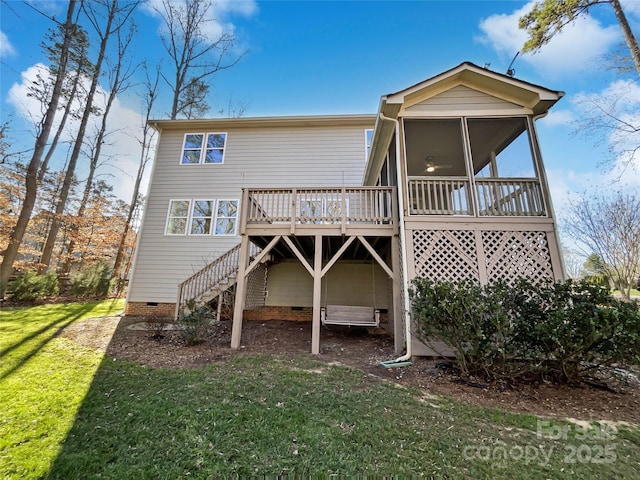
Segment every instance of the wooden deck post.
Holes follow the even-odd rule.
[[[315,235],[315,251],[313,269],[313,306],[312,329],[312,354],[316,355],[320,353],[320,326],[321,320],[320,316],[321,304],[322,261],[322,235]]]
[[[231,342],[231,348],[236,349],[240,348],[243,316],[243,312],[245,304],[246,294],[246,270],[248,265],[249,255],[249,238],[247,234],[242,236],[237,278],[233,320]]]

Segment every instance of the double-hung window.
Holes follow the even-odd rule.
[[[190,235],[210,235],[213,221],[214,209],[215,201],[211,200],[194,200],[193,203],[190,227]]]
[[[190,133],[185,135],[182,151],[181,164],[185,165],[200,164],[222,164],[224,161],[224,154],[226,143],[227,134],[223,132],[215,133]]]
[[[238,200],[218,200],[216,214],[215,235],[235,235],[237,228],[238,206]]]
[[[172,200],[170,203],[167,221],[166,223],[165,234],[170,235],[185,235],[187,231],[187,226],[189,217],[190,205],[190,200]]]
[[[235,200],[170,200],[165,230],[165,235],[190,235],[195,236],[218,235],[235,235],[237,231],[237,225],[239,201]]]

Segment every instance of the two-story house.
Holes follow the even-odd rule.
[[[382,96],[377,114],[185,120],[159,120],[152,123],[160,134],[127,302],[126,314],[173,314],[193,299],[233,311],[232,348],[240,347],[243,320],[287,319],[312,321],[312,353],[320,353],[322,323],[385,325],[395,338],[396,350],[419,355],[433,352],[411,337],[409,294],[412,278],[423,277],[445,280],[472,278],[482,283],[499,278],[564,279],[555,219],[534,125],[564,94],[467,63],[463,64],[396,93]]]

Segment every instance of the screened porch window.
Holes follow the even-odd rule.
[[[471,118],[467,119],[474,174],[476,178],[536,178],[531,145],[526,118],[522,117],[516,118]]]
[[[461,119],[455,118],[453,119],[424,119],[406,120],[404,125],[406,140],[408,176],[468,176],[465,163],[464,142]]]

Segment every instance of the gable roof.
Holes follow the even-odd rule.
[[[439,115],[438,106],[450,101],[456,92],[470,92],[479,103],[484,102],[494,108],[502,107],[506,110],[539,116],[546,114],[551,107],[564,96],[564,92],[553,90],[478,66],[469,62],[464,62],[455,67],[397,92],[384,95],[381,98],[369,156],[362,183],[366,185],[373,183],[381,167],[395,129],[392,122],[381,120],[380,114],[393,119],[404,114],[419,116]],[[460,116],[459,112],[450,109],[446,114]],[[470,113],[467,107],[466,113]]]
[[[551,106],[564,96],[564,92],[553,90],[483,68],[469,62],[464,62],[458,66],[397,92],[384,95],[381,99],[380,109],[386,116],[396,116],[399,107],[413,105],[458,86],[464,86],[493,96],[504,101],[530,109],[533,115],[545,114]]]

